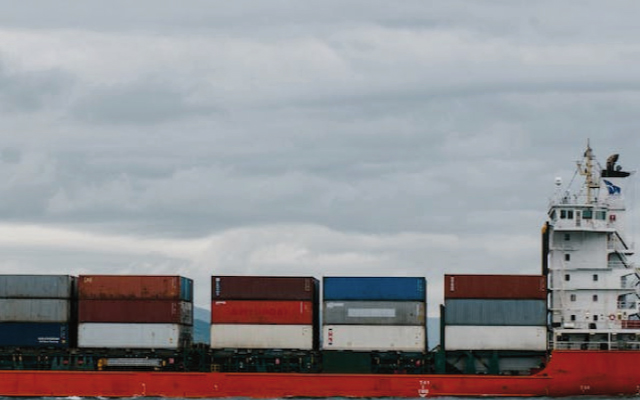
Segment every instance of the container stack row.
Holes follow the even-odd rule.
[[[318,310],[318,280],[311,277],[224,276],[213,276],[212,280],[211,329],[211,349],[287,349],[312,350],[318,348],[319,331],[316,322]]]
[[[547,347],[547,293],[545,277],[536,275],[445,275],[445,311],[444,320],[445,328],[444,345],[446,351],[467,350],[497,350],[544,351]]]
[[[324,277],[323,284],[323,350],[380,351],[424,352],[427,346],[426,327],[426,282],[424,277]]]
[[[191,343],[193,332],[193,280],[178,276],[85,275],[78,278],[78,346],[82,348],[116,348],[179,349]]]
[[[73,341],[74,337],[72,330],[74,325],[73,314],[75,278],[67,275],[0,275],[0,346],[29,347],[47,347],[66,348],[74,345]]]

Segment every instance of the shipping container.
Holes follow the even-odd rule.
[[[283,277],[261,276],[212,276],[212,300],[292,300],[315,301],[318,297],[317,293],[318,283],[317,279],[310,277]]]
[[[192,341],[193,332],[192,327],[178,324],[167,324],[145,323],[136,324],[118,323],[79,323],[78,328],[78,348],[113,348],[136,349],[178,349],[189,345]]]
[[[74,297],[74,290],[76,278],[68,275],[0,275],[0,298],[30,298],[67,299]]]
[[[330,350],[375,351],[398,351],[421,352],[426,351],[426,328],[423,326],[395,326],[373,325],[323,325],[323,350]]]
[[[421,277],[325,277],[323,281],[323,297],[324,301],[344,300],[374,300],[379,301],[383,300],[396,301],[425,301],[426,297],[426,283],[425,278]]]
[[[50,323],[69,323],[71,315],[71,301],[67,299],[27,299],[18,298],[14,299],[0,299],[0,322],[27,322]]]
[[[523,326],[547,326],[547,304],[545,300],[505,300],[501,299],[497,300],[493,299],[447,299],[445,302],[445,325],[454,325]]]
[[[238,324],[212,324],[210,333],[211,339],[211,348],[218,349],[288,349],[311,350],[315,349],[314,328],[312,325],[282,325]]]
[[[16,347],[40,347],[67,348],[72,346],[70,338],[69,324],[63,323],[41,323],[19,322],[5,322],[0,324],[0,346],[5,347],[9,346]]]
[[[445,299],[463,298],[468,299],[474,298],[479,299],[533,299],[546,300],[547,296],[546,277],[539,275],[445,275],[444,284]]]
[[[161,323],[193,325],[193,303],[184,301],[172,300],[80,300],[78,303],[78,322],[132,323]]]
[[[547,327],[535,326],[456,326],[445,326],[445,333],[444,346],[446,351],[463,350],[496,350],[545,351],[547,347]]]
[[[323,320],[324,324],[348,325],[423,325],[426,323],[425,314],[425,307],[426,303],[413,301],[325,301],[323,304]]]
[[[189,278],[185,277],[180,277],[180,299],[189,302],[193,302],[194,296],[193,284],[193,280]]]
[[[129,275],[81,275],[78,279],[78,298],[82,300],[86,299],[103,300],[115,299],[120,300],[128,299],[145,300],[159,299],[193,301],[193,283],[191,279],[178,276],[151,276]]]
[[[305,324],[313,324],[314,320],[314,309],[312,301],[279,301],[257,300],[228,300],[224,301],[213,301],[211,308],[211,323],[215,324],[219,323],[224,324],[290,324],[298,325]]]

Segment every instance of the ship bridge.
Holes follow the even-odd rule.
[[[634,246],[625,228],[626,217],[625,198],[628,177],[632,175],[617,165],[618,155],[610,156],[604,168],[598,164],[591,148],[587,146],[583,159],[577,163],[576,178],[579,174],[584,180],[576,192],[563,188],[561,179],[556,179],[556,191],[549,205],[545,236],[545,252],[543,261],[548,278],[550,319],[553,336],[551,341],[553,348],[619,348],[636,345],[640,336],[640,274],[633,261]]]

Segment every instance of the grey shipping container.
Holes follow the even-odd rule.
[[[494,326],[542,326],[546,325],[547,315],[547,308],[546,301],[542,300],[505,300],[483,299],[447,299],[445,302],[445,325],[471,325]]]
[[[325,301],[323,304],[323,320],[325,324],[340,325],[340,324],[353,325],[425,325],[425,303],[412,301]]]
[[[64,299],[0,299],[0,322],[26,322],[49,323],[64,323],[69,322],[71,313],[71,301]]]
[[[0,298],[37,298],[64,299],[73,298],[76,278],[68,275],[0,275]]]

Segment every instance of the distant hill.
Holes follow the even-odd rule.
[[[194,307],[194,342],[201,343],[210,344],[210,310],[198,307]]]
[[[203,343],[210,344],[210,310],[198,307],[194,307],[194,341],[197,343]],[[432,349],[440,343],[440,339],[439,318],[428,318],[427,325],[429,349]]]

